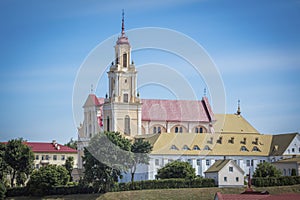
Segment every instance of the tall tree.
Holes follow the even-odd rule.
[[[34,156],[34,155],[30,148],[26,145],[22,139],[14,139],[9,141],[6,145],[4,159],[6,163],[11,169],[9,173],[10,173],[11,183],[10,183],[12,188],[18,174],[21,178],[24,174],[27,179],[33,168]]]
[[[67,158],[65,162],[64,166],[67,170],[70,177],[70,181],[74,180],[72,178],[72,174],[74,163],[74,157],[70,156],[68,157]]]
[[[8,166],[5,161],[5,153],[6,145],[2,143],[0,143],[0,182],[2,182],[3,184],[6,174],[7,174],[9,170]]]
[[[73,138],[71,138],[69,142],[64,145],[77,150],[77,140],[73,140]]]
[[[103,133],[100,133],[94,136],[91,140],[88,147],[84,151],[84,155],[83,159],[84,165],[85,170],[84,181],[91,183],[100,190],[108,191],[113,184],[118,181],[118,178],[121,177],[121,172],[128,170],[131,162],[132,156],[130,151],[131,145],[131,141],[123,137],[120,133],[116,132],[107,132]]]
[[[131,182],[134,182],[134,177],[137,167],[138,164],[149,164],[149,159],[148,152],[149,154],[152,150],[152,147],[150,143],[141,139],[137,139],[139,140],[135,140],[131,147],[131,152],[133,153],[133,157],[131,167]]]
[[[173,161],[173,162],[166,164],[165,166],[158,170],[157,177],[158,178],[162,179],[177,178],[183,178],[192,179],[196,177],[195,170],[188,162],[177,161]]]
[[[281,171],[276,168],[275,166],[268,162],[264,162],[259,164],[258,164],[256,169],[253,175],[253,177],[277,177],[281,176]]]

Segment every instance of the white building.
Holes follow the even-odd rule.
[[[154,179],[158,169],[162,167],[167,163],[176,160],[188,161],[196,170],[197,175],[204,176],[204,172],[208,169],[218,160],[222,160],[225,155],[227,159],[234,160],[241,169],[245,172],[251,171],[252,174],[258,163],[276,161],[283,158],[300,154],[300,135],[296,133],[276,135],[268,135],[260,134],[241,114],[239,105],[236,114],[214,114],[207,98],[205,97],[198,101],[180,100],[140,99],[139,94],[136,93],[137,83],[137,71],[134,64],[131,59],[131,46],[124,29],[124,18],[122,21],[122,32],[115,45],[115,60],[110,67],[108,74],[108,79],[109,83],[108,94],[105,98],[100,98],[93,94],[89,95],[83,107],[84,111],[84,120],[78,129],[78,167],[83,168],[82,163],[83,149],[87,146],[90,139],[93,135],[101,131],[117,131],[129,138],[137,138],[148,140],[153,146],[153,150],[150,155],[150,165],[139,165],[135,178],[137,180],[143,180]],[[130,174],[125,174],[121,181],[130,181]]]
[[[220,187],[243,187],[244,185],[244,173],[245,173],[233,160],[223,159],[224,160],[219,160],[217,161],[204,172],[206,178],[210,178],[215,180],[215,184],[219,186]]]

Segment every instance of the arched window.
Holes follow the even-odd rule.
[[[110,120],[108,115],[107,118],[107,131],[110,131]]]
[[[195,133],[199,133],[199,130],[197,126],[195,129]]]
[[[124,133],[126,134],[130,134],[130,118],[127,114],[125,117],[124,124],[125,122],[124,127]]]
[[[252,150],[252,151],[256,151],[254,152],[260,151],[258,147],[256,146],[254,146]]]
[[[175,127],[175,133],[178,133],[179,129],[178,131],[178,127]]]
[[[178,148],[174,145],[172,145],[171,148],[171,150],[178,150]]]
[[[198,132],[203,133],[203,129],[204,128],[200,127],[200,131]]]
[[[153,127],[153,132],[155,135],[156,131],[156,127]]]
[[[211,150],[209,146],[207,144],[204,148],[204,150]]]
[[[180,134],[181,133],[183,132],[183,128],[181,126],[179,129]]]
[[[242,146],[241,149],[241,151],[248,151],[248,149],[244,146]]]
[[[193,150],[200,150],[200,149],[198,145],[194,145]]]
[[[161,133],[161,127],[157,127],[157,133]]]
[[[190,150],[190,148],[186,145],[184,145],[183,148],[183,150]]]
[[[123,55],[123,67],[127,67],[127,54],[125,52]]]
[[[124,103],[128,103],[128,94],[126,93],[124,94],[123,95],[123,101]]]

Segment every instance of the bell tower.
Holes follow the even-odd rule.
[[[124,21],[124,11],[122,14],[122,24],[121,35],[119,36],[115,46],[115,59],[112,63],[108,72],[109,90],[107,95],[103,106],[104,122],[104,131],[117,131],[129,136],[133,136],[141,134],[141,105],[140,100],[136,93],[137,83],[137,72],[133,61],[131,61],[131,47],[128,38],[125,34]]]

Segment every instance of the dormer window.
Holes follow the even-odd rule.
[[[211,149],[207,144],[204,148],[204,150],[211,150]]]
[[[198,145],[194,145],[193,150],[200,150],[200,149]]]
[[[183,150],[190,150],[190,148],[186,145],[184,145],[183,148]]]
[[[178,150],[178,148],[174,145],[172,145],[170,149],[173,150]]]
[[[261,150],[256,146],[254,146],[252,150],[252,151],[257,152]]]
[[[242,146],[241,149],[241,151],[248,151],[248,149],[244,146]]]

